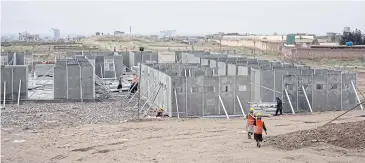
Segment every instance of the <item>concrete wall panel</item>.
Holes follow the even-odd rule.
[[[310,105],[312,106],[313,87],[313,75],[298,75],[298,108],[299,112],[310,112],[310,109],[304,93],[302,86],[303,86],[306,94],[308,98]]]
[[[79,65],[69,64],[67,66],[68,81],[67,79],[68,87],[68,99],[80,99],[81,95],[80,82],[80,69]]]
[[[220,115],[220,111],[218,106],[220,105],[218,96],[219,94],[219,90],[218,92],[219,86],[219,77],[217,76],[213,76],[207,77],[208,76],[204,77],[203,86],[204,86],[203,97],[203,106],[204,106],[203,110],[203,114],[204,116],[211,115]]]
[[[68,92],[67,85],[67,81],[68,83],[67,76],[67,71],[66,67],[56,66],[54,68],[54,99],[67,99],[67,90]]]
[[[28,99],[28,78],[28,73],[27,66],[25,65],[21,65],[17,66],[12,66],[13,72],[13,99],[16,100],[18,99],[19,85],[21,79],[20,97],[20,99]],[[24,59],[24,56],[23,57]]]
[[[336,111],[341,110],[341,74],[327,74],[327,87],[326,85],[327,93],[327,105],[326,109],[329,111]]]
[[[94,99],[95,97],[95,83],[93,67],[91,66],[87,66],[89,67],[81,67],[82,87],[82,98],[85,99]]]
[[[342,110],[346,110],[350,109],[356,105],[357,104],[356,97],[354,90],[352,86],[351,81],[353,81],[356,87],[356,74],[352,73],[343,73],[342,76]]]
[[[287,90],[292,106],[295,112],[298,112],[298,101],[297,97],[298,83],[297,75],[284,75],[283,78],[283,88]],[[283,112],[291,113],[292,111],[289,102],[288,96],[285,94],[284,94],[283,103]],[[285,93],[285,91],[283,92]]]
[[[104,76],[104,56],[96,56],[95,61],[95,74],[101,78],[105,77]]]
[[[234,76],[219,76],[220,86],[220,92],[219,92],[223,102],[228,114],[231,115],[235,114],[234,113],[235,107],[235,81]],[[221,109],[223,108],[221,107],[220,107]],[[223,113],[224,115],[224,112]]]
[[[327,74],[315,74],[313,78],[313,105],[312,107],[313,111],[326,111],[327,91]]]
[[[270,70],[265,70],[267,71],[261,71],[261,89],[260,87],[261,101],[264,102],[275,102],[275,98],[274,85],[273,78],[274,80],[274,71]]]

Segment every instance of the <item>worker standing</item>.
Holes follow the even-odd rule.
[[[247,127],[246,127],[248,134],[248,139],[251,139],[251,135],[253,135],[254,126],[253,126],[255,119],[254,112],[254,108],[250,108],[250,112],[247,116]]]
[[[255,120],[253,125],[255,126],[254,136],[254,140],[255,139],[257,143],[257,147],[261,148],[261,141],[262,143],[263,139],[262,133],[264,129],[266,136],[267,134],[267,130],[263,120],[262,119],[262,113],[260,112],[259,111],[256,115],[256,120]]]
[[[132,84],[130,88],[131,89],[131,93],[135,93],[138,89],[138,84],[139,80],[138,82],[139,78],[136,74],[136,77],[132,80]]]
[[[275,115],[276,117],[280,111],[280,115],[282,115],[282,100],[278,97],[276,97],[277,103],[277,107]]]

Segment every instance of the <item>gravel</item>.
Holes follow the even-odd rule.
[[[352,122],[336,124],[330,124],[326,126],[319,127],[315,129],[298,131],[286,134],[276,136],[272,137],[268,137],[268,142],[275,147],[285,150],[290,150],[302,148],[312,146],[320,142],[329,144],[348,149],[365,149],[365,121],[359,121],[357,122]]]
[[[82,102],[68,103],[41,103],[27,102],[19,106],[11,104],[7,105],[5,109],[1,111],[1,123],[2,127],[19,127],[25,129],[38,129],[51,128],[63,125],[74,126],[86,124],[116,123],[124,122],[127,120],[132,120],[136,118],[137,108],[132,107],[138,102],[136,97],[129,103],[126,102],[129,100],[121,100],[125,97],[114,97],[97,102],[88,102],[80,103]],[[141,105],[145,102],[142,100]]]

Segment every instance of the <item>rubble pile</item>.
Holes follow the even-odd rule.
[[[275,147],[285,150],[290,150],[302,148],[311,146],[316,144],[320,142],[326,143],[340,147],[348,149],[365,149],[365,121],[357,121],[359,122],[338,123],[340,124],[333,123],[326,126],[322,126],[315,129],[307,130],[303,130],[285,134],[272,137],[268,137],[268,142]]]
[[[119,123],[136,118],[137,110],[135,106],[138,98],[134,97],[128,104],[129,99],[124,99],[124,97],[119,97],[117,96],[97,102],[83,102],[55,103],[41,103],[27,102],[19,106],[15,104],[8,104],[4,110],[1,110],[1,125],[4,127],[18,127],[28,129],[50,128],[62,125],[77,126],[77,125],[88,124],[113,123]],[[140,104],[141,106],[146,102],[142,99]],[[149,107],[146,105],[144,109],[145,110]]]

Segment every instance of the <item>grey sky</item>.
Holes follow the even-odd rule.
[[[206,34],[218,32],[230,32],[271,34],[274,32],[282,33],[301,32],[320,34],[330,31],[341,32],[344,26],[350,26],[352,29],[359,28],[365,32],[365,1],[361,2],[292,2],[288,1],[278,2],[187,2],[61,2],[5,2],[1,1],[1,32],[4,34],[17,33],[25,31],[32,33],[51,34],[50,28],[55,27],[61,30],[62,35],[70,34],[90,34],[100,31],[106,33],[111,33],[115,30],[119,30],[129,32],[129,25],[132,25],[132,33],[157,34],[162,30],[175,29],[180,34]]]

